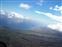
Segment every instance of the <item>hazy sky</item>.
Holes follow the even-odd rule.
[[[39,20],[39,22],[44,22],[45,25],[46,23],[49,28],[55,27],[52,29],[57,29],[57,27],[60,28],[61,32],[62,30],[62,0],[0,0],[0,4],[1,2],[0,7],[1,5],[0,10],[10,11],[13,12],[13,11],[18,13],[24,16],[33,17],[31,18]]]

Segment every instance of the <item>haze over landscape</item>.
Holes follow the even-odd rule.
[[[13,41],[15,41],[18,43],[13,42],[13,44],[14,46],[12,47],[62,47],[62,0],[1,0],[0,3],[1,3],[0,6],[1,6],[0,9],[0,31],[7,31],[5,33],[5,34],[8,33],[9,30],[9,37],[13,39]],[[1,34],[3,32],[0,33]],[[14,37],[11,37],[12,36]],[[20,44],[22,45],[19,45]]]
[[[44,26],[47,26],[47,28],[50,28],[55,30],[62,31],[62,3],[61,3],[62,2],[61,0],[4,0],[2,1],[2,0],[0,1],[1,4],[0,4],[1,7],[0,7],[0,15],[2,14],[2,15],[6,15],[4,17],[6,16],[7,18],[5,22],[7,22],[8,21],[8,24],[9,24],[12,22],[15,24],[18,23],[16,26],[19,24],[20,24],[20,23],[24,25],[20,25],[25,28],[25,27],[28,27],[29,26],[30,27],[30,26],[35,26],[36,27],[38,25],[39,22],[42,25],[43,24]],[[13,21],[11,21],[11,18]],[[2,21],[1,23],[4,22]],[[25,22],[25,20],[27,21]],[[24,24],[24,22],[26,23]],[[36,22],[38,22],[36,23]],[[24,26],[26,26],[24,27]],[[30,23],[31,23],[31,24]],[[32,24],[32,25],[31,25]]]

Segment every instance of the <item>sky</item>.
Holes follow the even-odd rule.
[[[24,18],[25,16],[25,19],[33,19],[39,22],[44,24],[49,28],[56,30],[62,31],[62,0],[0,0],[0,7],[1,5],[0,10],[4,10],[9,12],[9,11],[14,13],[15,11],[16,13],[15,12],[16,16],[16,17],[20,18],[20,17]],[[17,13],[18,13],[18,14],[17,15]],[[21,15],[23,16],[20,16]]]

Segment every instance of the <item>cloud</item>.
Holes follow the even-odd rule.
[[[42,14],[48,17],[57,22],[58,23],[48,24],[47,27],[55,30],[62,31],[62,16],[58,16],[51,13],[47,13],[38,11],[35,11],[35,13],[40,14]]]
[[[59,11],[61,14],[62,12],[62,6],[59,6],[57,5],[53,7],[48,8],[52,10]]]
[[[1,11],[0,9],[1,14],[0,12],[0,17],[4,17],[8,18],[8,22],[12,21],[18,23],[23,22],[25,20],[30,20],[31,18],[26,16],[25,18],[23,15],[16,12],[7,12],[3,10]]]
[[[22,3],[20,5],[21,8],[26,9],[30,9],[32,7],[28,4]]]
[[[0,14],[6,15],[5,14],[4,10],[0,10]]]
[[[15,12],[11,12],[9,15],[9,18],[12,18],[10,16],[17,18],[22,18],[23,19],[24,18],[23,15],[20,14]]]
[[[23,22],[24,16],[21,14],[14,12],[10,12],[10,14],[8,14],[8,18],[10,18],[14,20],[15,21],[19,22]]]
[[[39,11],[35,11],[35,13],[40,14],[42,13]]]
[[[58,23],[54,24],[49,24],[48,27],[54,30],[58,30],[58,31],[62,32],[62,23]]]
[[[43,6],[42,5],[44,1],[45,0],[43,0],[38,0],[37,5]]]
[[[40,12],[41,11],[36,11],[34,12],[38,14],[42,14],[46,16],[47,16],[52,19],[59,22],[62,22],[62,16],[58,16],[50,13]]]

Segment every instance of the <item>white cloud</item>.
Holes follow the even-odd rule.
[[[50,7],[51,10],[60,11],[58,12],[62,13],[62,6],[60,6],[56,5],[55,7]]]
[[[19,23],[24,21],[25,20],[30,20],[32,18],[27,16],[25,18],[23,15],[16,12],[7,12],[3,10],[1,11],[0,9],[1,14],[0,12],[1,17],[5,17],[8,18],[8,22],[12,21],[15,22]],[[4,15],[3,16],[3,14],[4,14]]]
[[[52,29],[62,31],[62,16],[58,16],[51,13],[47,13],[38,11],[35,11],[35,13],[40,14],[42,14],[48,17],[57,22],[58,23],[52,24],[48,24],[47,26]]]
[[[19,22],[23,22],[24,16],[20,14],[15,12],[10,12],[12,13],[8,14],[8,18],[10,18],[14,20],[16,23],[16,21]]]
[[[41,12],[39,11],[35,11],[35,13],[42,14],[48,16],[50,18],[59,22],[62,22],[62,16],[57,16],[50,13]]]
[[[41,6],[42,6],[42,5],[44,1],[45,0],[38,0],[37,4]]]
[[[24,9],[28,9],[32,7],[28,4],[22,3],[21,2],[20,7]]]
[[[35,13],[40,14],[42,13],[39,11],[35,11]]]
[[[25,18],[20,14],[15,12],[11,12],[12,17],[19,18],[23,18],[21,19]]]
[[[48,27],[54,30],[57,30],[62,32],[62,23],[57,23],[55,24],[49,24]]]
[[[0,14],[6,15],[5,14],[4,10],[0,10]]]

